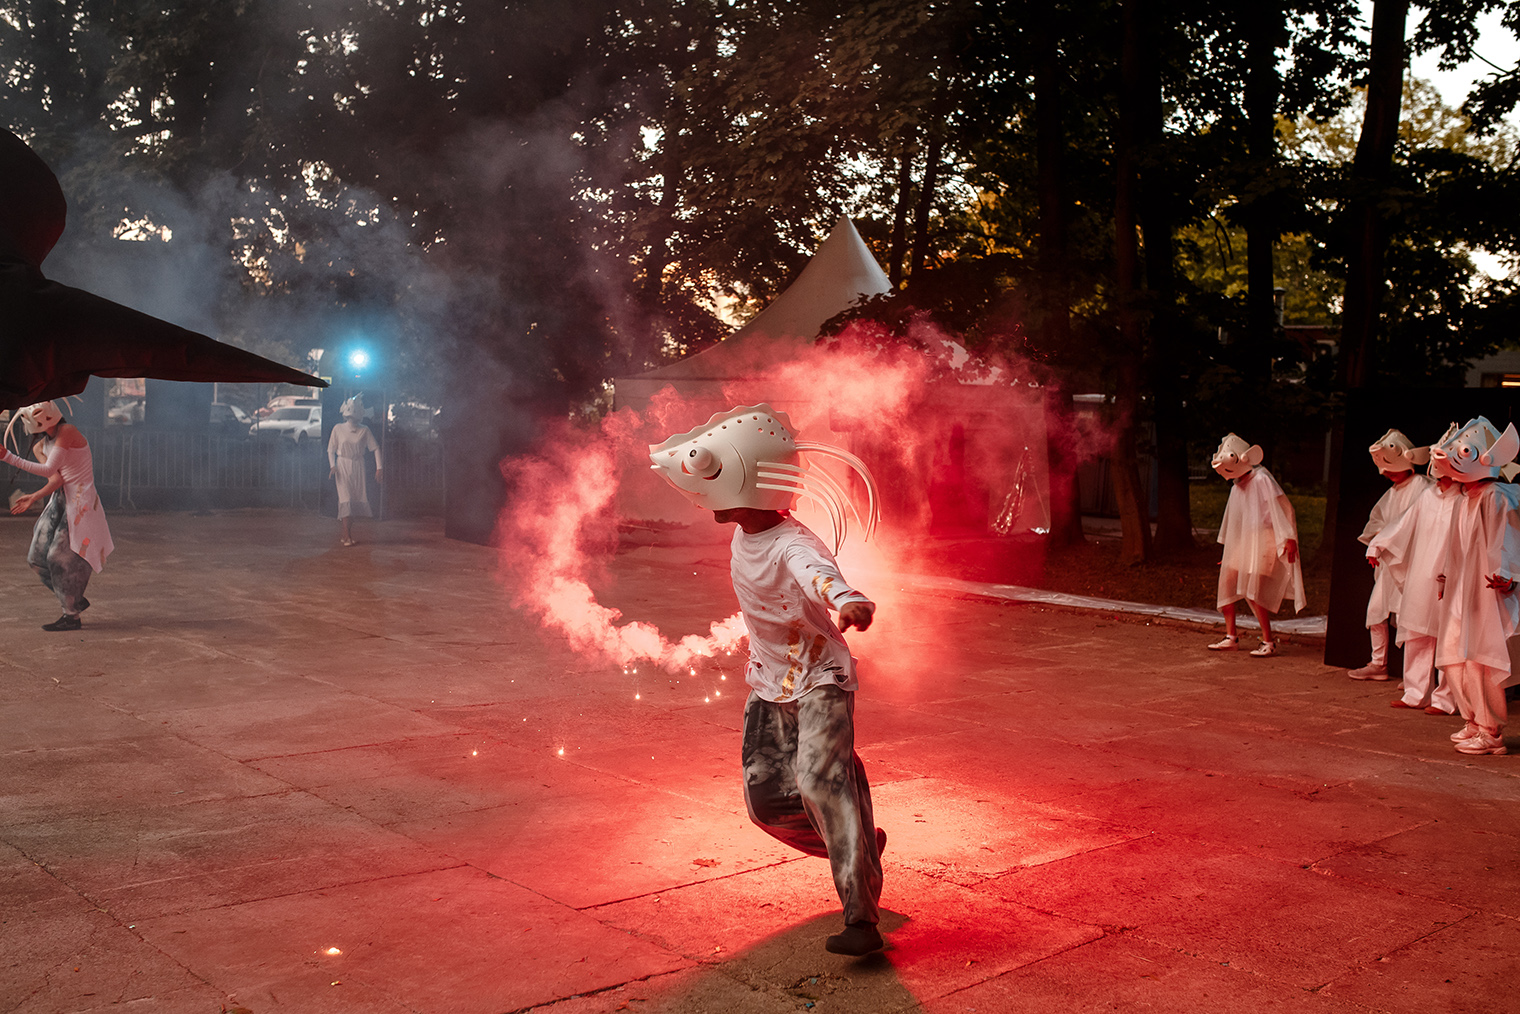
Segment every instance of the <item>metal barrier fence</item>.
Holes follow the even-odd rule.
[[[83,429],[92,451],[96,484],[106,508],[189,509],[251,507],[282,507],[336,512],[336,495],[323,446],[316,439],[298,443],[286,438],[255,439],[211,433],[110,427]],[[444,476],[441,440],[390,434],[383,449],[385,483],[370,482],[370,498],[378,516],[440,513],[443,505]],[[7,488],[36,489],[41,481],[18,470],[0,466],[8,481]]]

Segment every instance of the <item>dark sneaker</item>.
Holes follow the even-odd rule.
[[[79,630],[83,626],[78,616],[72,616],[65,614],[54,622],[42,625],[42,630],[53,632]]]
[[[875,924],[862,922],[847,925],[844,932],[827,937],[824,948],[832,953],[854,956],[863,956],[881,950],[884,946],[884,941]]]

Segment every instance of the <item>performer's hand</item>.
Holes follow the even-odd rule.
[[[336,476],[336,471],[335,466],[330,466],[329,477],[334,479]]]
[[[19,497],[11,507],[11,514],[18,515],[28,512],[36,501],[36,496],[28,494]]]
[[[377,483],[383,483],[383,470],[377,467],[375,475]]]
[[[1515,590],[1516,584],[1514,580],[1502,577],[1496,574],[1490,575],[1487,579],[1487,587],[1495,590],[1502,594],[1508,594]]]
[[[1378,564],[1378,561],[1376,557],[1369,556],[1366,558],[1369,565],[1375,568]]]
[[[1443,574],[1437,576],[1438,590],[1438,602],[1444,598],[1444,591],[1446,580],[1446,576]]]
[[[1298,544],[1296,540],[1290,539],[1285,542],[1283,557],[1286,561],[1290,565],[1296,562],[1298,557]]]
[[[864,632],[872,623],[874,611],[874,605],[864,602],[854,601],[845,603],[839,610],[839,628],[841,632],[849,629],[852,625]]]

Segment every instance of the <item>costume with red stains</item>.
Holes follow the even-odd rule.
[[[847,584],[826,544],[787,513],[797,495],[813,497],[828,510],[837,549],[846,529],[846,509],[853,509],[839,482],[820,470],[805,466],[799,452],[808,450],[847,461],[863,473],[872,504],[862,522],[869,532],[876,518],[874,483],[859,460],[836,448],[796,442],[787,416],[762,403],[715,415],[705,425],[649,448],[655,469],[697,506],[713,510],[716,521],[739,525],[732,539],[731,577],[750,638],[742,752],[746,806],[753,821],[771,835],[806,854],[828,858],[846,924],[845,932],[828,937],[826,948],[837,953],[866,954],[884,946],[877,925],[885,835],[875,828],[868,779],[854,748],[853,708],[857,673],[842,631],[854,625],[865,631],[872,621],[875,604]],[[828,611],[839,611],[837,628]]]
[[[1484,416],[1469,421],[1457,434],[1431,450],[1434,470],[1462,484],[1443,552],[1441,607],[1435,663],[1450,686],[1467,726],[1453,737],[1458,751],[1471,754],[1506,754],[1501,732],[1508,719],[1504,688],[1514,681],[1507,642],[1520,624],[1520,604],[1515,593],[1515,578],[1520,575],[1520,522],[1515,511],[1520,504],[1520,487],[1499,481],[1500,469],[1520,454],[1520,435],[1511,423],[1501,434]]]
[[[22,408],[11,422],[21,421],[28,434],[41,434],[41,462],[27,461],[0,445],[0,460],[9,465],[50,480],[43,490],[18,501],[17,512],[28,508],[45,492],[52,493],[35,526],[28,561],[47,588],[55,593],[65,613],[45,630],[71,630],[80,627],[79,614],[89,605],[84,593],[91,573],[100,571],[114,546],[94,482],[91,451],[82,436],[62,422],[62,414],[51,401]],[[62,427],[78,444],[59,438]]]

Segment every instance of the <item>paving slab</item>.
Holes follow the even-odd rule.
[[[826,863],[791,852],[747,821],[739,782],[740,660],[728,656],[672,675],[577,654],[513,605],[514,579],[491,551],[443,539],[437,520],[369,522],[354,549],[337,548],[332,521],[297,511],[111,515],[118,552],[91,585],[92,606],[79,633],[42,633],[57,608],[22,562],[30,522],[0,519],[0,1010],[189,1012],[544,1013],[884,1014],[975,1010],[1354,1011],[1504,1010],[1517,975],[1514,856],[1520,841],[1520,757],[1467,758],[1450,749],[1452,721],[1388,708],[1398,685],[1351,682],[1302,642],[1270,661],[1204,651],[1209,633],[1152,617],[1001,600],[970,586],[931,588],[882,573],[859,579],[883,606],[873,630],[849,637],[862,666],[857,740],[888,842],[883,922],[890,948],[864,961],[826,954],[819,945],[840,919]],[[602,601],[673,636],[702,632],[734,608],[723,545],[626,545],[598,560],[590,579]]]
[[[497,1014],[683,967],[689,962],[562,905],[476,869],[462,868],[395,877],[138,922],[138,931],[203,978],[255,1009],[322,1009],[372,1010],[371,997],[383,998],[395,1010],[445,1010],[465,1014]]]

